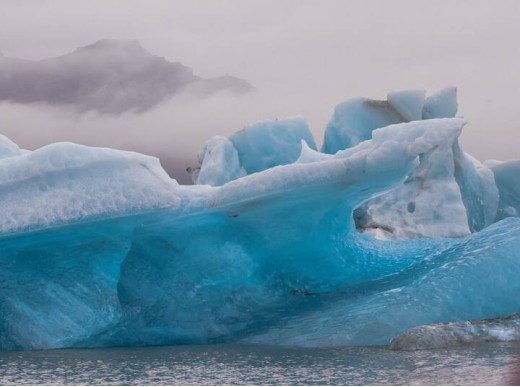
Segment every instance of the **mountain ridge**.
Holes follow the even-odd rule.
[[[222,91],[242,94],[251,92],[256,89],[245,80],[228,75],[205,79],[194,74],[192,68],[184,65],[180,62],[171,62],[162,57],[151,54],[136,40],[103,39],[60,56],[36,61],[7,57],[0,54],[0,100],[16,103],[42,103],[72,107],[81,112],[96,110],[102,114],[120,114],[128,111],[143,112],[150,109],[165,100],[188,89],[201,98]]]

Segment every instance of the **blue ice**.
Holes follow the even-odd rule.
[[[518,161],[481,163],[462,151],[458,140],[466,121],[457,117],[453,88],[429,98],[421,91],[392,92],[386,102],[359,100],[339,106],[324,139],[334,152],[320,153],[303,118],[262,122],[232,136],[214,138],[201,150],[197,185],[183,186],[168,177],[157,159],[135,153],[63,143],[53,144],[31,152],[22,150],[4,136],[0,138],[0,350],[21,349],[240,342],[306,346],[385,345],[411,328],[425,325],[479,320],[512,315],[520,310],[520,238]]]

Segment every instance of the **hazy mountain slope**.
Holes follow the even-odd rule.
[[[206,80],[194,75],[192,69],[177,62],[169,62],[165,59],[151,54],[136,41],[124,40],[102,40],[95,43],[78,49],[66,55],[37,62],[0,56],[0,100],[18,103],[47,103],[53,105],[71,105],[80,111],[96,110],[102,113],[118,114],[128,110],[143,111],[151,108],[166,98],[175,94],[189,86],[191,90],[203,96],[222,90],[227,90],[237,93],[244,93],[255,90],[250,84],[243,80],[230,76],[225,76]]]

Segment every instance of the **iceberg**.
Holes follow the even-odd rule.
[[[195,184],[206,184],[217,186],[240,177],[277,166],[294,163],[301,153],[301,141],[305,141],[310,148],[317,149],[314,140],[306,121],[301,117],[294,117],[281,120],[268,120],[255,123],[235,133],[227,139],[219,136],[211,138],[199,153],[199,165],[198,172],[192,176]]]
[[[455,178],[453,146],[461,132],[464,124],[463,120],[451,119],[457,129],[449,135],[443,135],[437,146],[420,154],[419,164],[399,187],[367,202],[356,211],[356,221],[358,229],[381,238],[392,239],[398,239],[422,237],[460,237],[470,234],[466,209],[463,202],[460,188]],[[422,121],[429,126],[436,120]],[[411,128],[411,124],[399,124],[405,128]]]
[[[387,96],[388,102],[401,116],[406,121],[422,120],[422,116],[423,108],[425,104],[426,92],[425,90],[403,90],[405,91],[390,92]]]
[[[142,219],[129,218],[105,220],[86,225],[76,224],[71,226],[51,228],[37,232],[3,235],[0,239],[0,255],[2,262],[0,273],[1,292],[0,297],[0,349],[14,350],[60,348],[71,347],[88,338],[95,332],[105,329],[119,317],[121,312],[117,294],[120,266],[129,249],[132,231]]]
[[[374,130],[393,124],[423,119],[444,118],[454,118],[457,111],[457,99],[456,88],[449,87],[444,89],[425,99],[426,92],[422,90],[406,90],[388,93],[387,100],[382,101],[365,98],[357,98],[343,102],[336,106],[334,113],[326,128],[323,145],[321,151],[332,154],[344,149],[354,146],[363,141],[370,139]]]
[[[213,137],[199,154],[201,167],[194,186],[183,186],[168,177],[157,159],[129,152],[59,142],[27,153],[5,138],[0,138],[4,156],[0,161],[0,350],[238,342],[304,346],[387,345],[397,348],[430,346],[429,331],[461,330],[466,322],[483,321],[518,314],[520,287],[520,218],[514,217],[520,195],[514,178],[518,172],[518,162],[479,162],[463,152],[457,140],[466,122],[453,116],[423,119],[426,105],[431,116],[442,116],[453,111],[453,92],[442,92],[429,101],[421,91],[391,93],[382,110],[400,119],[370,130],[369,137],[330,153],[319,152],[303,118],[258,123],[227,138]],[[495,337],[488,328],[478,337]],[[435,339],[444,346],[452,343]]]
[[[305,140],[310,147],[316,149],[313,137],[305,120],[301,117],[295,117],[281,120],[267,121],[262,121],[254,124],[232,135],[230,140],[238,151],[239,156],[242,165],[248,174],[260,171],[280,165],[289,164],[295,161],[298,157],[300,153],[301,140]]]
[[[369,345],[387,345],[393,338],[412,327],[447,322],[486,319],[515,314],[520,305],[516,296],[520,290],[520,286],[510,275],[519,273],[520,261],[517,251],[520,245],[520,218],[508,218],[468,237],[448,240],[432,239],[422,239],[394,242],[379,241],[379,254],[390,253],[399,255],[411,250],[415,251],[417,260],[412,265],[367,283],[346,287],[336,294],[335,302],[325,303],[294,318],[281,321],[258,335],[249,337],[244,341],[256,343],[276,343],[284,345],[314,346]],[[384,251],[387,244],[397,244],[389,250]]]
[[[443,118],[448,118],[455,117],[458,109],[457,96],[457,89],[454,87],[447,87],[426,98],[422,111],[422,119]]]
[[[503,162],[495,162],[485,163],[491,168],[499,193],[499,202],[495,221],[503,219],[507,217],[520,217],[520,160],[513,160],[515,161]]]
[[[46,146],[35,151],[0,160],[0,233],[53,226],[67,222],[74,222],[98,216],[112,216],[167,207],[176,207],[181,203],[176,181],[172,180],[161,167],[157,159],[131,152],[124,152],[110,149],[94,148],[68,143],[57,143]]]
[[[9,157],[17,156],[21,154],[21,152],[17,144],[16,144],[6,137],[2,135],[0,135],[0,160]]]
[[[195,175],[193,175],[195,184],[217,186],[222,185],[230,181],[247,175],[247,173],[241,165],[237,151],[233,144],[227,138],[219,136],[215,136],[208,140],[198,155],[200,167]]]
[[[462,151],[457,140],[453,147],[455,171],[455,178],[460,188],[463,202],[466,208],[469,228],[473,232],[481,230],[494,222],[497,214],[499,202],[499,191],[492,170],[468,154]]]
[[[393,124],[404,122],[404,118],[386,101],[381,101],[364,98],[358,98],[343,102],[335,107],[333,115],[326,128],[323,144],[321,151],[325,153],[333,154],[339,151],[356,145],[363,141],[370,139],[373,130]]]
[[[419,166],[411,173],[399,188],[368,201],[355,211],[355,220],[359,231],[367,233],[382,239],[395,239],[425,237],[459,237],[481,230],[495,221],[499,198],[499,194],[490,169],[461,150],[458,140],[460,132],[455,136],[445,138],[443,144],[427,153],[421,154]],[[390,108],[399,114],[403,122],[422,119],[428,121],[433,119],[454,117],[457,111],[456,88],[450,87],[442,90],[425,99],[425,90],[408,90],[388,93],[388,101],[379,103],[380,113]],[[344,125],[340,126],[330,125],[337,122],[337,109],[326,131],[324,144],[333,144],[337,148],[347,147],[359,140],[346,143],[339,140],[332,141],[333,136],[356,133],[357,129],[347,123],[354,122],[360,124],[359,117],[363,110],[343,110],[341,115]],[[364,122],[358,128],[364,128],[364,138],[370,138],[377,132],[377,128]],[[338,106],[351,106],[354,100],[346,102]],[[371,113],[369,118],[373,119],[376,115]],[[383,111],[381,106],[387,106]]]

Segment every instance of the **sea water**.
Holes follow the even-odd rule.
[[[446,384],[451,385],[514,384],[519,382],[520,360],[520,343],[490,343],[479,345],[447,349],[414,351],[393,351],[383,347],[306,348],[247,345],[212,345],[123,348],[48,350],[42,351],[0,351],[0,384],[40,384],[165,385],[255,384],[300,385],[371,385],[392,384],[433,385]]]

